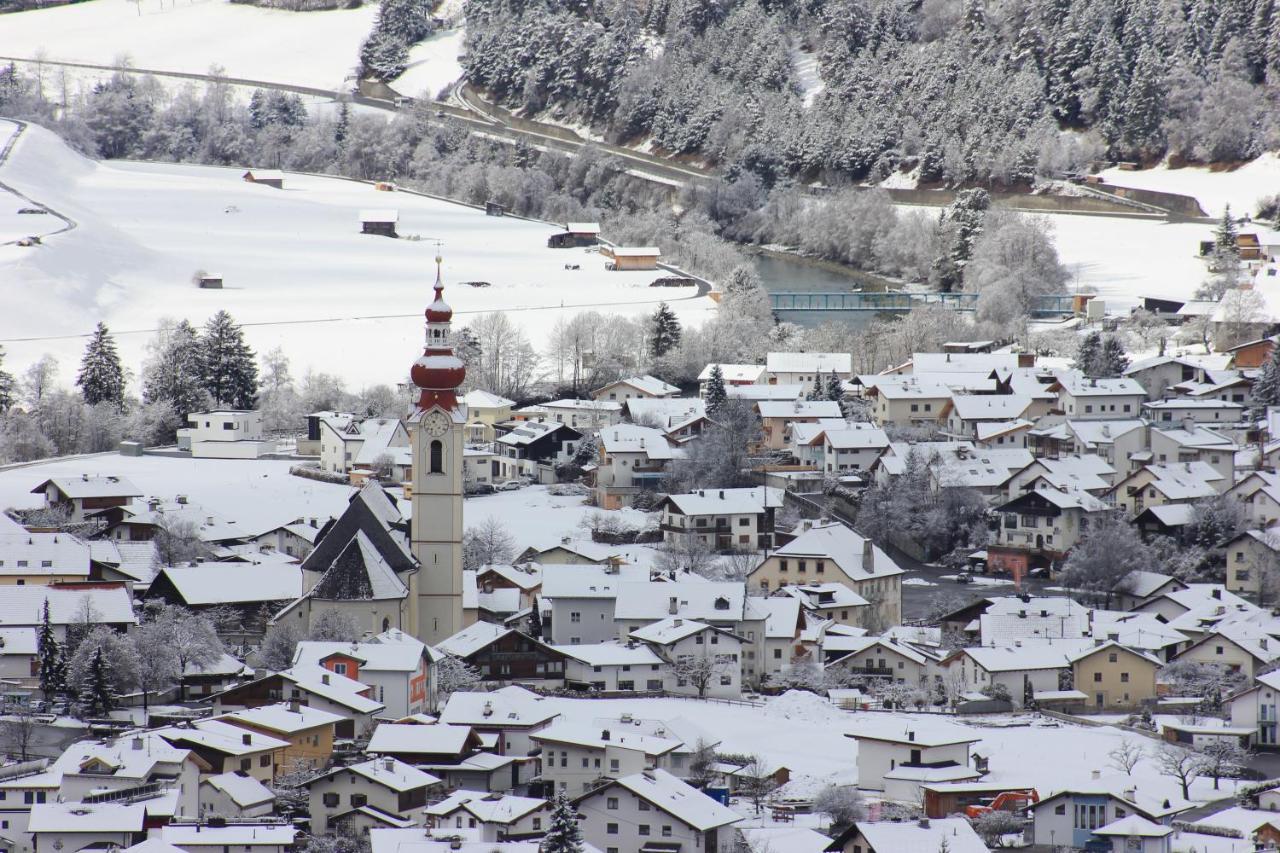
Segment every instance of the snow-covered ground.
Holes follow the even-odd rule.
[[[1220,216],[1225,206],[1229,203],[1235,216],[1254,215],[1259,198],[1280,193],[1280,153],[1270,152],[1232,171],[1223,171],[1202,167],[1171,169],[1165,166],[1139,171],[1126,171],[1114,168],[1100,173],[1107,183],[1128,187],[1188,195],[1196,198],[1209,216]]]
[[[404,73],[389,84],[397,91],[408,96],[434,98],[464,75],[458,57],[463,53],[465,32],[461,27],[457,29],[441,31],[411,48],[408,67]]]
[[[303,12],[269,9],[217,0],[188,0],[166,4],[159,0],[90,0],[69,5],[7,14],[0,29],[0,56],[23,58],[41,58],[95,64],[115,64],[124,57],[138,68],[205,74],[211,66],[220,65],[227,76],[337,90],[354,70],[360,45],[371,29],[378,10],[374,2],[355,9]]]
[[[283,191],[242,181],[242,169],[180,165],[90,161],[70,151],[53,134],[32,125],[18,142],[0,178],[78,222],[78,227],[35,248],[0,246],[0,277],[7,292],[0,333],[10,368],[21,369],[48,351],[62,362],[65,382],[82,354],[85,336],[101,318],[114,331],[125,363],[136,371],[160,318],[186,318],[199,325],[221,308],[244,325],[249,343],[260,353],[282,345],[300,374],[306,368],[340,375],[354,387],[398,381],[422,346],[421,312],[429,300],[437,241],[441,244],[448,295],[460,323],[487,311],[507,311],[540,349],[557,318],[590,309],[629,314],[649,313],[659,301],[669,301],[686,324],[699,324],[714,307],[709,299],[680,299],[684,291],[648,287],[663,272],[608,272],[597,252],[546,249],[546,239],[556,228],[409,194],[376,192],[372,186],[342,179],[287,175]],[[422,238],[393,240],[359,233],[358,212],[365,208],[398,208],[400,235]],[[190,281],[196,269],[223,274],[225,290],[199,290]],[[463,282],[490,282],[489,287],[469,287]]]
[[[825,83],[822,79],[816,54],[795,48],[791,52],[791,60],[796,78],[800,86],[803,103],[805,107],[811,107],[818,95],[825,89]]]

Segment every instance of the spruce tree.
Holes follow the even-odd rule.
[[[257,367],[253,352],[244,340],[243,332],[226,311],[219,311],[206,324],[200,347],[200,365],[202,385],[216,404],[241,409],[252,409],[256,402],[258,386]]]
[[[840,379],[835,370],[833,369],[827,378],[826,387],[826,399],[831,401],[840,402],[844,396],[844,390],[843,383]]]
[[[1268,359],[1264,364],[1260,375],[1252,389],[1253,399],[1258,406],[1280,406],[1280,345],[1274,345]]]
[[[561,791],[555,795],[550,816],[548,829],[540,848],[541,853],[580,853],[584,850],[582,833],[578,824],[577,814],[565,792]]]
[[[50,621],[49,604],[47,598],[43,605],[41,621],[37,636],[37,648],[39,660],[39,683],[43,698],[47,701],[66,692],[66,661],[62,648],[58,642]]]
[[[1119,377],[1128,368],[1130,361],[1119,338],[1113,335],[1105,339],[1100,356],[1097,377]]]
[[[201,346],[197,331],[184,319],[171,331],[145,373],[143,398],[146,403],[167,402],[172,406],[177,416],[185,423],[187,414],[205,407],[208,397],[203,388]]]
[[[713,364],[704,397],[707,415],[713,416],[727,404],[727,393],[722,369],[719,364]]]
[[[826,399],[826,391],[821,374],[815,374],[814,378],[813,387],[807,395],[806,399],[812,401],[821,401]]]
[[[339,104],[338,114],[334,130],[334,139],[336,147],[340,151],[345,150],[345,144],[349,134],[350,112],[348,102],[344,100]]]
[[[651,354],[656,358],[662,357],[679,345],[681,337],[681,327],[678,319],[674,312],[664,301],[659,306],[653,318],[653,336],[651,342]]]
[[[76,381],[86,404],[110,403],[123,409],[125,380],[124,371],[114,341],[104,323],[99,322],[87,346]]]
[[[1223,214],[1215,231],[1215,252],[1238,255],[1239,251],[1237,240],[1238,230],[1231,213],[1230,204],[1225,206]]]
[[[1090,377],[1096,377],[1101,358],[1103,345],[1101,333],[1095,331],[1088,333],[1080,343],[1075,361],[1075,368]]]
[[[2,414],[15,404],[17,391],[16,381],[13,375],[3,369],[4,353],[4,348],[0,345],[0,414]]]
[[[1141,49],[1130,80],[1122,113],[1124,117],[1122,139],[1130,151],[1139,157],[1162,150],[1164,143],[1164,122],[1167,117],[1163,59],[1154,44],[1148,43]]]
[[[90,664],[89,673],[78,698],[82,713],[86,717],[102,717],[115,707],[115,695],[112,685],[110,666],[104,655],[102,647],[98,646],[94,651]]]

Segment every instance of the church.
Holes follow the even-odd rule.
[[[303,563],[303,593],[271,621],[277,624],[292,620],[300,635],[308,634],[314,619],[329,609],[347,613],[371,636],[396,627],[432,646],[463,629],[463,569],[462,559],[464,434],[468,418],[465,404],[457,397],[466,369],[449,344],[452,312],[445,300],[439,256],[433,300],[425,312],[426,330],[424,351],[410,367],[410,378],[419,396],[407,419],[412,451],[411,520],[404,519],[394,499],[378,483],[370,482],[352,497],[346,510],[320,530],[314,549]]]

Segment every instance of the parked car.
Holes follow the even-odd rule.
[[[521,488],[526,484],[518,480],[508,480],[494,484],[497,491],[513,491]]]
[[[487,483],[475,483],[468,486],[464,492],[468,495],[484,495],[495,494],[497,490],[493,484]]]
[[[959,584],[968,584],[972,582],[972,575],[968,572],[961,572],[955,576],[955,582]]]

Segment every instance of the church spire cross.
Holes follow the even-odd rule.
[[[438,253],[435,259],[437,268],[434,286],[434,299],[425,310],[426,328],[426,341],[423,355],[417,359],[411,368],[410,375],[415,385],[421,391],[418,403],[418,411],[423,412],[435,407],[452,410],[458,407],[456,391],[465,379],[465,366],[455,354],[449,339],[452,315],[452,309],[444,300],[444,287],[442,275],[442,258]]]

